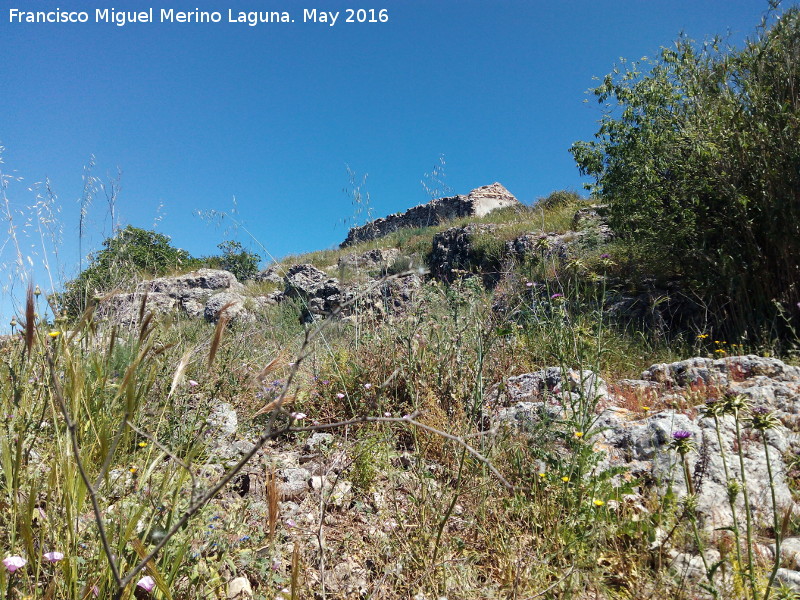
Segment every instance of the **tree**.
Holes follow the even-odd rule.
[[[198,266],[198,262],[187,251],[173,247],[169,237],[159,233],[134,227],[129,225],[114,236],[106,239],[103,243],[103,248],[90,256],[90,265],[74,279],[68,282],[59,299],[63,309],[71,316],[76,316],[84,310],[88,300],[96,293],[108,292],[116,287],[122,287],[142,278],[158,276],[180,269],[190,269]]]
[[[594,141],[574,143],[571,150],[582,174],[594,177],[593,193],[609,204],[611,225],[622,239],[638,249],[650,271],[681,278],[691,294],[705,303],[730,335],[743,336],[766,330],[785,336],[800,322],[800,150],[800,10],[795,6],[780,16],[769,15],[742,49],[722,48],[718,39],[699,45],[681,37],[672,48],[662,48],[660,59],[633,63],[611,73],[592,92],[606,108]]]

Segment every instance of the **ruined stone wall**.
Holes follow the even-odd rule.
[[[346,239],[340,246],[344,248],[360,242],[379,238],[403,228],[417,228],[437,225],[456,218],[467,216],[483,216],[496,209],[520,204],[518,200],[499,183],[471,190],[470,195],[460,195],[435,199],[425,204],[416,206],[404,212],[377,219],[365,225],[351,228]]]

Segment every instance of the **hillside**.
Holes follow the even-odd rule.
[[[29,327],[2,346],[4,435],[0,441],[3,510],[0,521],[7,568],[0,576],[9,597],[312,598],[734,598],[762,594],[769,584],[785,599],[800,588],[797,451],[800,407],[800,368],[733,340],[713,339],[686,310],[679,282],[633,271],[606,219],[606,207],[559,191],[530,207],[514,202],[487,212],[457,215],[426,227],[408,226],[334,250],[286,258],[244,283],[225,270],[207,269],[143,280],[104,296],[79,319],[48,324],[35,320],[37,297],[29,297]]]

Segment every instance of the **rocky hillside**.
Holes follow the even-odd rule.
[[[0,442],[1,487],[0,540],[15,572],[3,580],[15,598],[36,586],[50,586],[65,598],[118,597],[127,585],[135,597],[186,598],[458,598],[555,597],[582,600],[628,598],[763,598],[768,588],[785,599],[800,591],[800,367],[703,330],[671,330],[673,312],[681,307],[680,287],[658,278],[631,278],[603,207],[561,192],[528,208],[497,184],[431,203],[423,220],[421,207],[376,222],[380,237],[352,231],[342,248],[283,259],[244,283],[227,271],[208,269],[150,279],[105,297],[75,323],[37,324],[33,336],[15,337],[3,345],[1,410],[8,433]],[[69,572],[38,564],[43,550],[59,551],[73,566]],[[119,579],[109,565],[109,552],[118,561]]]

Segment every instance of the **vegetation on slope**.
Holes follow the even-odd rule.
[[[759,27],[757,34],[740,50],[724,48],[718,38],[699,46],[681,37],[672,48],[663,48],[659,59],[629,64],[609,75],[592,92],[607,109],[594,141],[576,143],[571,149],[583,173],[595,177],[594,193],[610,205],[612,227],[637,250],[636,259],[640,268],[681,279],[688,294],[715,316],[717,329],[726,335],[753,340],[788,336],[800,326],[800,96],[800,8],[793,7]]]
[[[796,300],[796,100],[796,74],[797,10],[792,10],[741,52],[716,53],[681,42],[643,73],[607,78],[597,94],[621,102],[622,115],[604,120],[598,141],[573,149],[584,171],[596,177],[598,199],[610,205],[615,240],[570,232],[574,213],[589,203],[568,191],[555,193],[532,207],[490,213],[470,240],[474,261],[449,282],[427,280],[401,312],[381,319],[370,313],[301,325],[301,299],[262,308],[252,323],[216,324],[181,317],[146,315],[131,329],[95,324],[86,297],[148,277],[206,265],[231,267],[247,278],[258,260],[234,243],[224,244],[222,257],[198,262],[157,234],[130,227],[109,240],[62,300],[73,317],[45,323],[33,292],[28,299],[23,338],[7,340],[0,352],[0,546],[8,561],[0,571],[0,588],[7,598],[223,598],[235,579],[245,576],[255,598],[367,597],[376,598],[769,598],[778,561],[752,556],[753,538],[796,534],[800,526],[789,512],[768,529],[750,525],[720,533],[724,555],[702,567],[700,580],[675,577],[666,547],[701,556],[710,537],[699,531],[691,504],[616,469],[600,469],[598,396],[583,391],[563,398],[563,413],[524,429],[494,426],[491,393],[514,375],[552,366],[593,370],[611,378],[633,375],[650,364],[689,356],[791,350],[791,302]],[[392,247],[402,252],[392,271],[428,266],[433,236],[476,221],[465,220],[422,230],[404,230],[345,252]],[[632,420],[643,420],[665,405],[690,412],[714,393],[702,388],[684,398],[622,397]],[[305,497],[291,497],[277,473],[302,472],[306,463],[311,484]],[[285,265],[308,261],[334,274],[343,250],[286,258]],[[738,406],[751,438],[766,440],[767,417]],[[671,296],[696,297],[709,305],[704,321]],[[509,254],[507,244],[527,234],[533,244],[524,258]],[[681,458],[693,449],[678,435],[671,451]],[[560,233],[569,244],[562,254],[550,246]],[[488,267],[497,271],[487,287],[480,275]],[[240,425],[223,435],[234,409]],[[249,285],[252,296],[274,284]],[[670,321],[660,311],[666,304],[676,311]],[[736,332],[727,341],[710,331]]]

